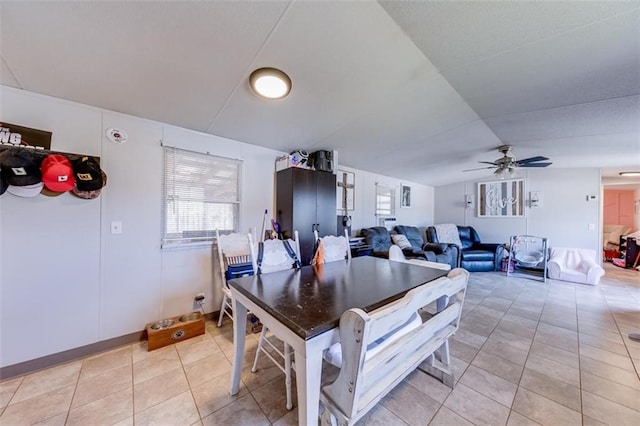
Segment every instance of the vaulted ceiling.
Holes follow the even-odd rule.
[[[434,186],[491,175],[491,170],[461,172],[500,157],[497,146],[510,143],[517,158],[543,155],[551,158],[554,167],[599,167],[611,175],[620,169],[640,169],[640,2],[520,1],[301,1],[104,2],[0,2],[0,83],[284,151],[326,149],[339,151],[339,164]],[[249,90],[248,75],[263,65],[283,69],[294,81],[290,96],[276,101],[261,100]]]

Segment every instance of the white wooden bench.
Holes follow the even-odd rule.
[[[321,401],[325,409],[321,419],[323,424],[349,425],[355,423],[400,382],[417,367],[438,378],[450,387],[454,386],[454,379],[449,367],[449,354],[448,339],[458,328],[469,274],[465,269],[455,268],[446,276],[411,290],[403,298],[368,313],[360,309],[349,309],[340,318],[340,339],[342,347],[342,365],[335,381],[321,389]],[[409,332],[401,327],[409,323],[416,312],[421,313],[422,323],[418,326],[412,325]],[[428,316],[423,308],[436,301],[437,308]],[[370,350],[373,346],[377,346],[375,351]]]

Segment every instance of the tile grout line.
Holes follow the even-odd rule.
[[[193,393],[193,388],[190,381],[186,371],[182,356],[181,356],[180,352],[177,348],[177,343],[174,343],[173,345],[178,357],[180,362],[180,366],[188,385],[189,391],[188,389],[192,401],[196,409],[197,414],[201,423],[203,419],[200,410],[195,400]],[[205,333],[208,334],[208,332],[205,324]],[[134,426],[135,426],[135,416],[134,418]],[[165,402],[167,401],[162,401]]]
[[[452,388],[448,395],[444,399],[430,420],[429,426],[437,416],[443,407],[447,408],[455,414],[472,423],[474,423],[460,414],[456,413],[444,405],[453,392],[455,388]],[[463,316],[460,317],[460,322],[468,315],[472,313],[493,291],[493,290],[483,298],[478,303],[474,304],[474,307]],[[465,368],[465,372],[471,366],[473,361],[480,351],[488,339],[488,336],[485,340],[468,363],[467,367]],[[454,381],[454,387],[458,383],[460,379]],[[496,326],[497,328],[497,323],[491,331],[492,333]],[[450,337],[455,338],[455,333]],[[463,372],[460,378],[465,374]],[[455,357],[452,354],[451,357]]]
[[[474,359],[475,359],[491,336],[504,317],[508,311],[513,305],[513,304],[515,300],[514,298],[509,305],[507,309],[502,315],[499,320],[496,324],[492,329],[490,334],[486,338],[476,353],[470,361],[462,374],[460,378],[462,378],[462,376],[466,373],[467,369],[471,366]],[[477,392],[495,402],[509,409],[509,413],[506,420],[505,424],[508,423],[509,417],[510,419],[512,409],[511,406],[507,407],[505,405],[498,401],[479,392],[472,388],[469,388]],[[495,286],[491,291],[491,292],[484,297],[474,308],[469,311],[467,315],[471,313],[472,312],[486,300],[498,287],[499,286]],[[439,413],[440,409],[453,392],[453,390],[452,390],[447,397],[443,402],[438,410]],[[474,422],[471,420],[466,418],[460,414],[456,413],[457,414],[472,423]],[[479,367],[475,366],[474,367],[484,370],[482,371],[487,371]],[[518,297],[522,291],[522,289],[521,289],[519,295],[518,293]],[[496,355],[497,357],[501,358],[503,358],[497,355]],[[459,379],[455,384],[459,383]],[[488,372],[489,374],[493,374],[494,373]],[[516,384],[517,387],[519,387],[519,384]],[[514,395],[514,400],[515,398],[515,393]],[[512,404],[513,406],[513,402],[512,400]],[[517,393],[517,388],[516,391]],[[435,419],[435,414],[434,417]]]
[[[247,394],[250,395],[262,413],[271,426],[274,423],[269,420],[268,416],[260,405],[257,401],[253,393],[248,387],[241,379],[241,383],[245,386],[247,390]],[[238,397],[234,400],[233,400],[221,407],[216,410],[208,415],[211,415],[236,401],[241,398],[245,396],[244,394],[242,397]],[[228,362],[233,363],[233,360],[230,360],[226,353],[221,349],[222,354],[226,358]],[[277,379],[275,378],[260,386],[256,390],[270,383],[272,381]],[[283,416],[276,420],[277,421],[288,414],[289,412],[288,410]],[[223,324],[220,328],[224,328],[225,324]],[[245,349],[246,347],[246,340],[245,342]],[[245,335],[245,341],[246,339],[246,333]],[[201,422],[203,419],[201,416]]]
[[[134,344],[130,344],[132,345],[129,345],[130,350],[131,362],[131,374],[130,378],[131,388],[132,396],[131,394],[132,402],[132,411],[131,415],[132,421],[133,426],[135,426],[135,412],[136,414],[135,407],[136,404],[135,399],[134,374],[134,365],[133,352]]]
[[[627,343],[624,338],[620,327],[613,312],[607,296],[601,289],[597,289],[600,291],[605,303],[607,309],[609,314],[612,318],[625,347],[628,356],[630,360],[633,359]],[[601,379],[606,380],[615,384],[618,386],[623,386],[628,387],[626,385],[610,380],[607,378],[595,375]],[[623,405],[604,396],[593,394],[601,398],[619,405]],[[631,360],[631,363],[636,374],[636,376],[639,376],[637,367],[635,363]],[[629,387],[630,389],[635,389],[633,388]],[[581,396],[582,394],[582,388],[581,390]]]
[[[580,329],[578,302],[577,295],[574,290],[574,306],[576,306],[576,316],[575,314],[576,322],[576,333],[578,348],[578,369],[579,375],[578,379],[579,387],[580,409],[581,420],[583,425],[584,426],[584,420],[585,416],[584,411],[583,392],[582,381],[582,370],[581,359],[580,350],[581,352],[580,343]]]
[[[7,403],[0,412],[0,420],[8,408],[23,382],[26,375],[24,376],[22,376],[20,382],[13,393],[12,393],[11,397]]]
[[[516,393],[514,394],[514,398],[511,405],[509,415],[507,419],[508,424],[509,419],[514,411],[520,415],[528,419],[537,423],[534,419],[531,419],[523,414],[513,409],[516,397],[521,387],[520,384],[525,371],[527,362],[531,353],[531,349],[541,320],[544,309],[548,300],[549,294],[549,287],[547,284],[545,290],[545,297],[540,314],[537,321],[534,334],[531,339],[531,343],[527,352],[527,355],[524,361],[521,374],[517,384]]]
[[[615,315],[611,311],[611,307],[609,304],[609,300],[605,297],[606,305],[609,310],[618,331],[621,337],[629,358],[630,360],[634,359],[629,349],[629,346],[623,335],[621,328]],[[632,360],[631,362],[632,366],[636,374],[636,376],[640,377],[640,372],[636,364]]]

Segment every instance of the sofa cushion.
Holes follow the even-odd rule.
[[[394,244],[398,246],[402,249],[408,249],[413,247],[405,235],[399,234],[390,235]]]

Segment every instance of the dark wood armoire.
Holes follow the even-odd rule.
[[[288,168],[277,172],[276,189],[276,216],[282,232],[286,237],[293,237],[294,231],[298,230],[301,253],[301,261],[303,265],[308,265],[312,259],[314,246],[314,239],[313,230],[317,228],[320,236],[336,235],[336,177],[333,173],[299,168]]]

